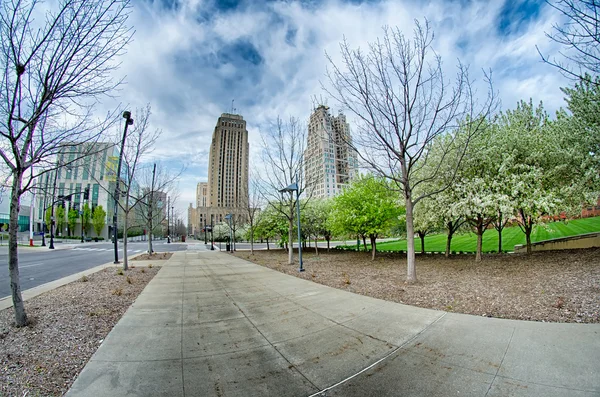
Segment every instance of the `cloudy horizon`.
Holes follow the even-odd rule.
[[[212,133],[219,116],[233,109],[247,121],[251,150],[250,163],[257,162],[259,135],[276,117],[295,117],[306,123],[315,101],[327,103],[336,114],[341,108],[321,89],[328,86],[326,53],[339,62],[339,42],[345,39],[351,48],[367,48],[368,43],[382,36],[382,26],[397,27],[411,38],[415,20],[429,20],[435,33],[433,47],[443,59],[446,78],[452,78],[459,60],[470,67],[470,76],[482,83],[484,70],[490,70],[504,110],[514,108],[519,100],[543,101],[547,111],[552,114],[565,104],[560,88],[571,84],[556,69],[544,63],[537,52],[536,45],[545,55],[556,56],[560,48],[545,36],[554,23],[562,23],[559,14],[543,1],[503,1],[492,2],[462,0],[402,1],[368,0],[239,1],[197,0],[133,0],[129,23],[136,31],[118,73],[127,82],[120,89],[118,98],[104,101],[101,106],[109,110],[124,104],[133,110],[149,103],[152,108],[151,128],[163,129],[163,133],[151,157],[175,169],[187,166],[179,182],[180,198],[176,208],[185,220],[189,202],[195,203],[195,187],[198,182],[207,180],[207,161]]]

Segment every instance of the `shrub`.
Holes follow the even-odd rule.
[[[88,282],[89,280],[89,278],[88,277],[84,275],[80,280],[82,282]]]

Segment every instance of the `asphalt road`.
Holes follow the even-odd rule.
[[[51,250],[46,247],[24,248],[19,251],[19,268],[21,284],[21,289],[24,290],[38,286],[99,265],[114,261],[113,244],[107,243],[84,243],[67,248],[60,247],[59,249]],[[7,247],[3,245],[0,249],[0,262],[4,270],[0,272],[0,298],[10,295],[10,281],[8,269],[8,258]],[[153,249],[158,252],[186,250],[187,246],[179,243],[167,244],[163,241],[153,242]],[[147,242],[128,242],[128,255],[145,252],[147,248]],[[119,259],[123,257],[122,245],[119,243]]]

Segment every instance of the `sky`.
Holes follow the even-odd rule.
[[[335,114],[340,109],[333,99],[328,98],[322,87],[328,87],[326,52],[336,63],[339,59],[339,43],[345,38],[351,48],[363,48],[382,35],[384,25],[397,27],[411,37],[415,19],[428,19],[435,33],[433,47],[441,57],[450,78],[459,60],[470,67],[470,76],[481,83],[484,69],[493,71],[494,88],[498,91],[502,109],[514,108],[518,100],[543,101],[547,110],[552,113],[564,104],[560,87],[570,84],[557,70],[542,62],[535,45],[545,54],[556,55],[560,49],[545,36],[554,23],[561,23],[559,15],[543,1],[529,0],[486,1],[448,0],[417,1],[337,0],[260,1],[240,0],[132,0],[132,11],[129,22],[135,30],[134,38],[122,60],[122,65],[116,73],[126,78],[117,98],[101,103],[106,109],[123,104],[132,109],[150,104],[152,108],[151,127],[164,131],[149,159],[159,159],[164,165],[177,169],[184,165],[185,169],[178,183],[179,199],[176,208],[185,220],[189,203],[195,201],[195,187],[198,182],[207,180],[207,165],[212,132],[221,113],[236,110],[247,122],[250,146],[250,167],[259,160],[260,135],[276,117],[296,117],[306,123],[316,98],[328,104]]]

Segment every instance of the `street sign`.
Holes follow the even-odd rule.
[[[33,232],[33,235],[36,236],[40,236],[44,235],[44,232],[40,231],[36,232]]]

